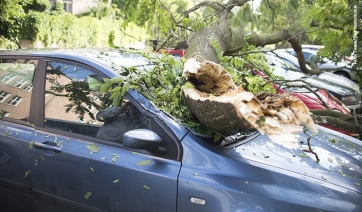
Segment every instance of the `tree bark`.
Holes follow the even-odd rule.
[[[318,69],[308,69],[303,55],[301,46],[299,42],[296,37],[291,35],[288,31],[285,30],[274,33],[260,35],[254,32],[246,32],[239,29],[230,29],[227,24],[220,24],[215,26],[202,29],[199,31],[193,33],[188,40],[189,46],[187,53],[185,57],[188,58],[196,57],[200,59],[200,61],[211,61],[216,63],[220,63],[215,50],[209,43],[209,39],[216,38],[219,42],[220,46],[220,50],[226,55],[231,54],[237,52],[243,48],[246,43],[252,44],[258,46],[264,46],[269,44],[273,44],[284,41],[288,41],[292,46],[297,55],[300,67],[303,72],[314,75],[316,74],[320,74],[321,71]]]
[[[300,99],[287,93],[283,94],[261,93],[255,96],[251,93],[246,91],[241,87],[236,86],[228,72],[223,67],[216,63],[209,61],[200,62],[195,58],[191,58],[186,61],[184,68],[183,74],[193,86],[187,85],[183,87],[186,103],[194,115],[205,125],[209,128],[222,133],[227,133],[245,128],[254,128],[259,130],[262,134],[266,134],[275,142],[290,148],[296,148],[297,144],[294,134],[303,131],[302,122],[312,131],[317,133],[317,129],[309,113],[308,109]]]

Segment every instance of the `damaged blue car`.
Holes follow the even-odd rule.
[[[318,135],[296,134],[299,148],[294,150],[288,149],[271,141],[267,136],[251,129],[246,133],[228,137],[218,143],[210,142],[210,138],[198,135],[171,116],[158,108],[140,93],[131,89],[126,90],[124,101],[134,109],[120,111],[126,117],[132,117],[136,113],[146,117],[147,124],[141,124],[141,119],[132,118],[132,127],[124,129],[123,141],[112,141],[99,137],[98,131],[106,124],[95,116],[100,111],[111,106],[108,95],[102,93],[99,88],[105,79],[117,77],[117,73],[110,67],[85,52],[73,51],[2,51],[0,57],[0,211],[168,211],[226,212],[257,211],[339,211],[362,211],[362,142],[356,139],[320,126]],[[132,66],[141,62],[140,58],[127,58]],[[310,143],[316,155],[308,151]]]

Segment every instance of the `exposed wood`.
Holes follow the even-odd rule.
[[[187,61],[184,68],[184,75],[189,81],[193,83],[194,87],[189,86],[184,88],[186,103],[192,112],[201,122],[211,129],[224,133],[235,130],[240,130],[245,127],[258,129],[263,134],[267,134],[273,141],[290,148],[295,148],[298,141],[294,138],[294,134],[303,131],[302,123],[305,123],[308,128],[314,132],[318,131],[311,117],[308,109],[303,102],[297,98],[287,93],[281,94],[261,93],[256,96],[240,87],[236,86],[228,72],[220,65],[209,61],[200,62],[193,58]]]

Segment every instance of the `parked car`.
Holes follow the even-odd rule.
[[[275,62],[270,64],[270,60],[268,60],[269,64],[273,70],[273,75],[281,77],[286,80],[296,81],[291,84],[291,83],[278,84],[278,82],[273,83],[273,87],[275,88],[278,93],[282,93],[287,92],[294,96],[298,97],[307,107],[313,114],[313,110],[323,110],[327,109],[326,106],[331,110],[340,112],[346,114],[351,115],[351,111],[340,101],[326,90],[313,87],[306,83],[304,83],[302,78],[300,78],[302,73],[299,72],[287,71],[282,68],[275,66]],[[323,124],[323,126],[337,131],[347,135],[355,137],[358,136],[356,133],[343,130],[339,129],[328,124]],[[268,80],[268,76],[263,72],[255,70],[252,70],[253,74],[258,75]],[[300,86],[306,86],[304,88]],[[325,107],[324,102],[326,105]]]
[[[188,211],[209,212],[236,211],[362,211],[362,188],[360,184],[362,176],[362,145],[361,141],[320,126],[318,134],[301,133],[297,135],[300,148],[292,150],[272,142],[267,136],[251,130],[246,134],[238,134],[225,138],[222,142],[210,143],[208,137],[197,135],[170,115],[160,110],[141,94],[130,88],[125,94],[125,98],[141,113],[149,118],[149,129],[135,129],[125,133],[123,143],[109,141],[97,138],[97,131],[104,125],[94,118],[98,111],[109,106],[109,97],[98,91],[105,80],[119,76],[117,71],[104,62],[108,53],[98,52],[101,57],[89,57],[89,50],[75,50],[55,51],[42,51],[0,51],[0,105],[1,109],[0,130],[0,211]],[[307,147],[309,141],[321,160],[317,162],[313,154],[302,150]],[[111,55],[119,54],[122,58],[123,52],[117,52]]]
[[[324,80],[333,82],[334,83],[350,88],[356,91],[360,94],[361,90],[358,84],[350,79],[349,79],[345,77],[339,77],[335,75],[338,75],[331,72],[322,72],[321,74],[317,75],[313,75],[313,77],[317,77]],[[288,52],[284,49],[279,49],[274,52],[279,56],[279,57],[287,62],[293,66],[297,69],[301,71],[299,65],[298,59],[293,55]],[[307,67],[312,68],[308,65],[307,63]],[[304,50],[307,51],[309,50]]]
[[[171,49],[165,48],[167,49],[161,49],[157,52],[163,54],[170,54],[174,56],[174,57],[178,57],[180,58],[184,57],[185,53],[186,55],[186,50],[182,49]]]
[[[272,68],[278,67],[275,71],[275,75],[285,77],[286,79],[293,80],[299,79],[304,81],[317,88],[325,89],[337,98],[342,102],[350,109],[358,109],[362,108],[362,102],[360,98],[360,91],[359,86],[352,81],[334,74],[330,73],[324,73],[317,76],[311,76],[306,74],[301,71],[297,65],[292,62],[297,62],[297,58],[296,61],[291,60],[294,58],[287,57],[285,54],[277,52],[277,56],[271,53],[266,54],[267,59],[269,64]],[[350,85],[348,87],[342,85],[346,85]]]
[[[317,51],[324,48],[324,46],[322,45],[317,45],[307,44],[303,44],[301,45],[302,49],[308,49]]]
[[[275,88],[278,93],[283,93],[288,92],[292,95],[296,96],[311,110],[323,110],[327,108],[323,105],[323,101],[327,104],[328,108],[332,110],[338,111],[345,114],[351,114],[349,109],[341,102],[330,94],[326,90],[309,86],[309,84],[303,82],[300,72],[287,71],[284,69],[275,65],[271,60],[269,56],[265,56],[270,59],[268,59],[268,63],[273,72],[274,75],[283,78],[283,80],[295,81],[291,83],[283,83],[283,84],[276,82],[273,83],[273,87]],[[269,77],[263,72],[259,70],[252,70],[253,75],[258,75],[262,77],[267,81],[269,80]],[[322,98],[320,100],[318,96]]]
[[[308,49],[316,51],[318,51],[324,48],[324,46],[322,45],[315,45],[303,44],[302,47],[302,49]],[[354,55],[353,54],[349,56],[345,56],[344,58],[347,63],[352,63],[354,59]]]
[[[359,79],[356,73],[352,72],[349,62],[345,61],[343,61],[336,63],[326,58],[317,59],[319,58],[317,55],[317,50],[303,48],[302,52],[306,61],[311,61],[315,62],[317,66],[322,70],[320,71],[329,72],[330,72],[344,77],[348,79],[355,80]],[[289,48],[287,49],[280,49],[276,50],[277,53],[281,52],[285,52],[290,54],[296,57],[296,53],[293,49]]]

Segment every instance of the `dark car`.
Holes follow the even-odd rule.
[[[360,97],[360,90],[357,84],[350,80],[334,74],[328,73],[322,74],[319,76],[309,76],[303,73],[299,68],[297,58],[287,53],[283,50],[275,50],[277,56],[271,53],[268,53],[267,56],[272,63],[276,63],[274,65],[284,68],[286,72],[282,75],[287,75],[295,79],[299,78],[315,87],[324,89],[332,94],[346,105],[350,109],[355,109],[360,110],[362,107],[362,101]]]
[[[151,102],[135,90],[129,88],[125,94],[128,103],[144,116],[148,117],[149,125],[144,129],[134,129],[124,134],[123,143],[104,140],[97,137],[98,130],[105,126],[95,117],[98,111],[109,107],[109,96],[100,92],[100,87],[108,78],[117,79],[116,71],[103,63],[107,54],[99,53],[103,57],[90,57],[78,50],[69,51],[19,52],[0,52],[0,105],[1,109],[0,132],[0,211],[183,211],[214,212],[247,211],[362,211],[362,143],[358,140],[323,127],[318,126],[319,131],[317,135],[308,132],[296,135],[300,147],[292,150],[272,142],[269,137],[254,131],[227,137],[219,143],[210,142],[210,137],[197,135],[171,116],[160,110]],[[308,147],[309,140],[320,159],[318,163],[314,155],[302,150]]]

